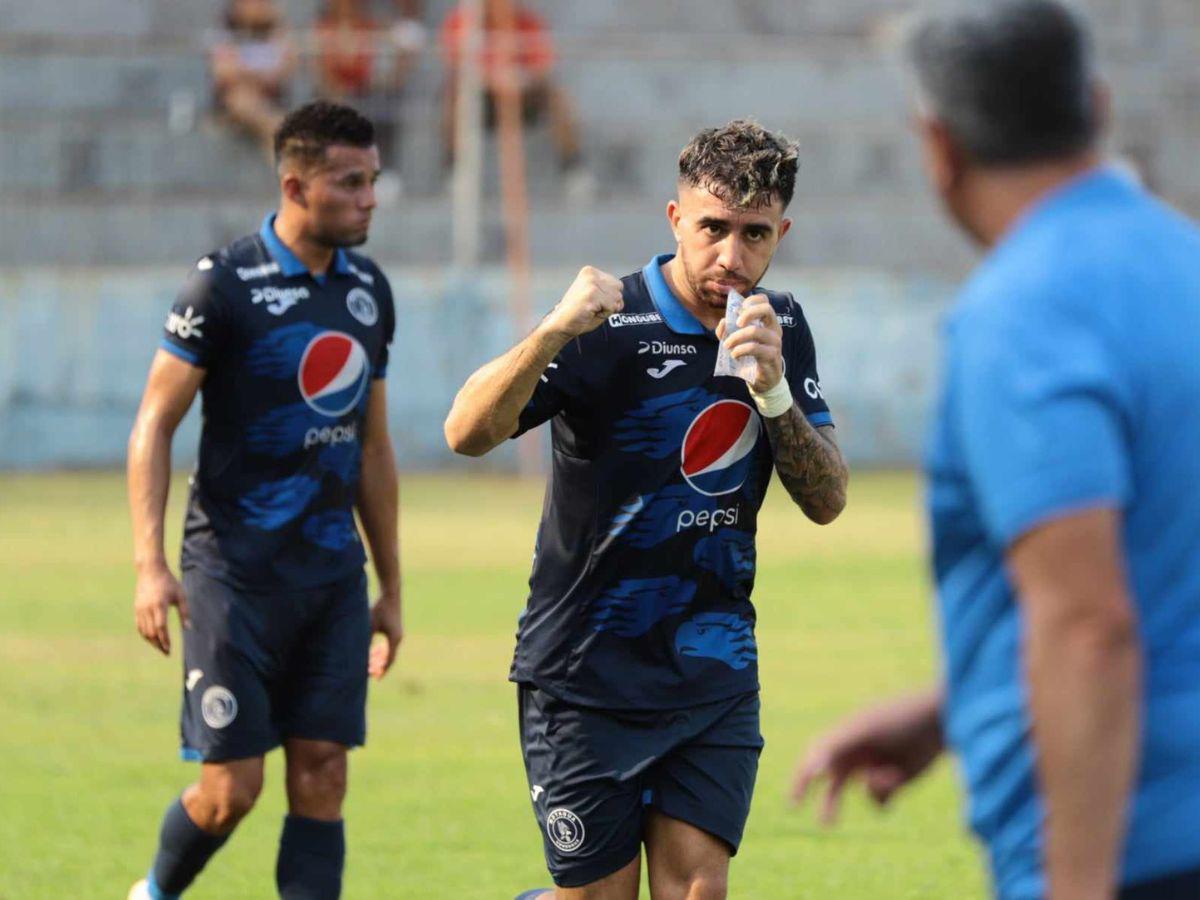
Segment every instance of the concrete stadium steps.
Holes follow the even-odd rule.
[[[183,272],[196,257],[256,228],[264,212],[274,207],[274,194],[264,190],[252,196],[194,194],[152,199],[140,195],[42,203],[35,199],[7,201],[0,206],[0,265],[178,265]],[[925,196],[880,193],[852,198],[800,195],[790,211],[796,224],[777,255],[779,265],[859,268],[868,260],[873,268],[902,272],[933,271],[955,275],[965,270],[973,256]],[[624,273],[642,265],[653,254],[674,248],[664,216],[666,193],[637,201],[609,202],[579,210],[563,204],[532,208],[530,242],[534,265],[578,267],[590,263]],[[404,199],[394,208],[378,210],[367,253],[402,264],[442,266],[451,262],[452,230],[448,199]],[[493,202],[484,210],[482,250],[485,260],[502,261],[505,255],[502,213]]]
[[[41,191],[56,195],[90,191],[113,192],[127,190],[185,191],[196,189],[219,189],[223,191],[254,190],[271,181],[271,171],[257,146],[228,134],[225,130],[209,123],[186,134],[170,134],[164,117],[118,117],[73,116],[54,121],[42,118],[27,122],[11,118],[0,125],[0,193],[19,191]]]

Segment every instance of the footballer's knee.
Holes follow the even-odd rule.
[[[185,794],[184,803],[190,816],[202,830],[214,834],[228,834],[253,808],[263,787],[263,773],[260,759],[257,766],[247,761],[237,761],[243,764],[206,764],[199,784]]]
[[[341,817],[341,807],[347,792],[348,769],[346,749],[339,745],[300,741],[305,747],[289,746],[287,765],[287,790],[291,814],[330,821]]]

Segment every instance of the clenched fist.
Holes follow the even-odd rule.
[[[623,310],[622,285],[619,279],[591,266],[584,266],[561,300],[548,314],[543,322],[543,327],[571,339],[594,330],[612,315]]]

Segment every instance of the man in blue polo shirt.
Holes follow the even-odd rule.
[[[793,296],[756,288],[790,222],[783,214],[795,188],[796,146],[748,121],[700,132],[680,155],[678,194],[666,211],[678,247],[621,280],[587,267],[530,337],[474,374],[458,395],[445,427],[454,450],[476,456],[549,420],[553,439],[553,465],[510,679],[518,684],[522,750],[547,862],[560,898],[636,899],[642,844],[646,845],[651,891],[657,897],[724,898],[729,857],[736,852],[747,816],[761,747],[753,591],[756,517],[774,470],[807,517],[823,525],[838,516],[845,502],[846,472],[818,380],[813,337]],[[748,379],[713,374],[721,340],[736,358],[755,362]],[[723,319],[731,290],[749,296],[734,331],[726,334]]]
[[[264,754],[281,744],[285,748],[288,803],[275,875],[283,898],[337,898],[345,850],[342,817],[348,748],[364,744],[367,673],[383,677],[401,639],[396,470],[386,422],[385,373],[395,320],[388,280],[370,260],[347,249],[367,240],[379,164],[372,123],[347,106],[315,102],[288,115],[275,138],[281,189],[280,211],[265,218],[260,230],[200,259],[170,312],[130,442],[128,472],[137,569],[135,620],[142,636],[165,655],[170,650],[167,609],[177,605],[183,629],[182,756],[202,763],[200,778],[166,811],[150,876],[133,887],[131,898],[179,897],[252,807],[262,786]],[[162,545],[172,434],[199,391],[204,415],[199,457],[187,504],[180,583],[169,570]],[[353,516],[358,511],[382,590],[374,607],[368,606],[364,550]],[[387,637],[372,654],[372,631]]]
[[[831,817],[846,779],[859,774],[879,802],[921,772],[946,744],[959,755],[970,800],[970,822],[988,849],[996,893],[1004,899],[1200,898],[1200,505],[1194,497],[1200,468],[1200,228],[1102,164],[1096,148],[1104,110],[1083,25],[1056,0],[1006,0],[924,21],[909,45],[922,93],[920,128],[930,178],[955,221],[991,252],[965,287],[947,325],[942,389],[927,459],[928,497],[945,662],[943,687],[863,713],[817,741],[797,776],[798,795],[817,777],[830,776],[824,812]]]

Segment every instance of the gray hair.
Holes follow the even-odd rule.
[[[1085,22],[1060,0],[977,0],[960,3],[919,20],[908,37],[908,55],[916,74],[923,104],[942,122],[975,163],[986,165],[1014,165],[1069,157],[1089,148],[1096,140],[1100,118],[1094,90],[1092,49]]]

